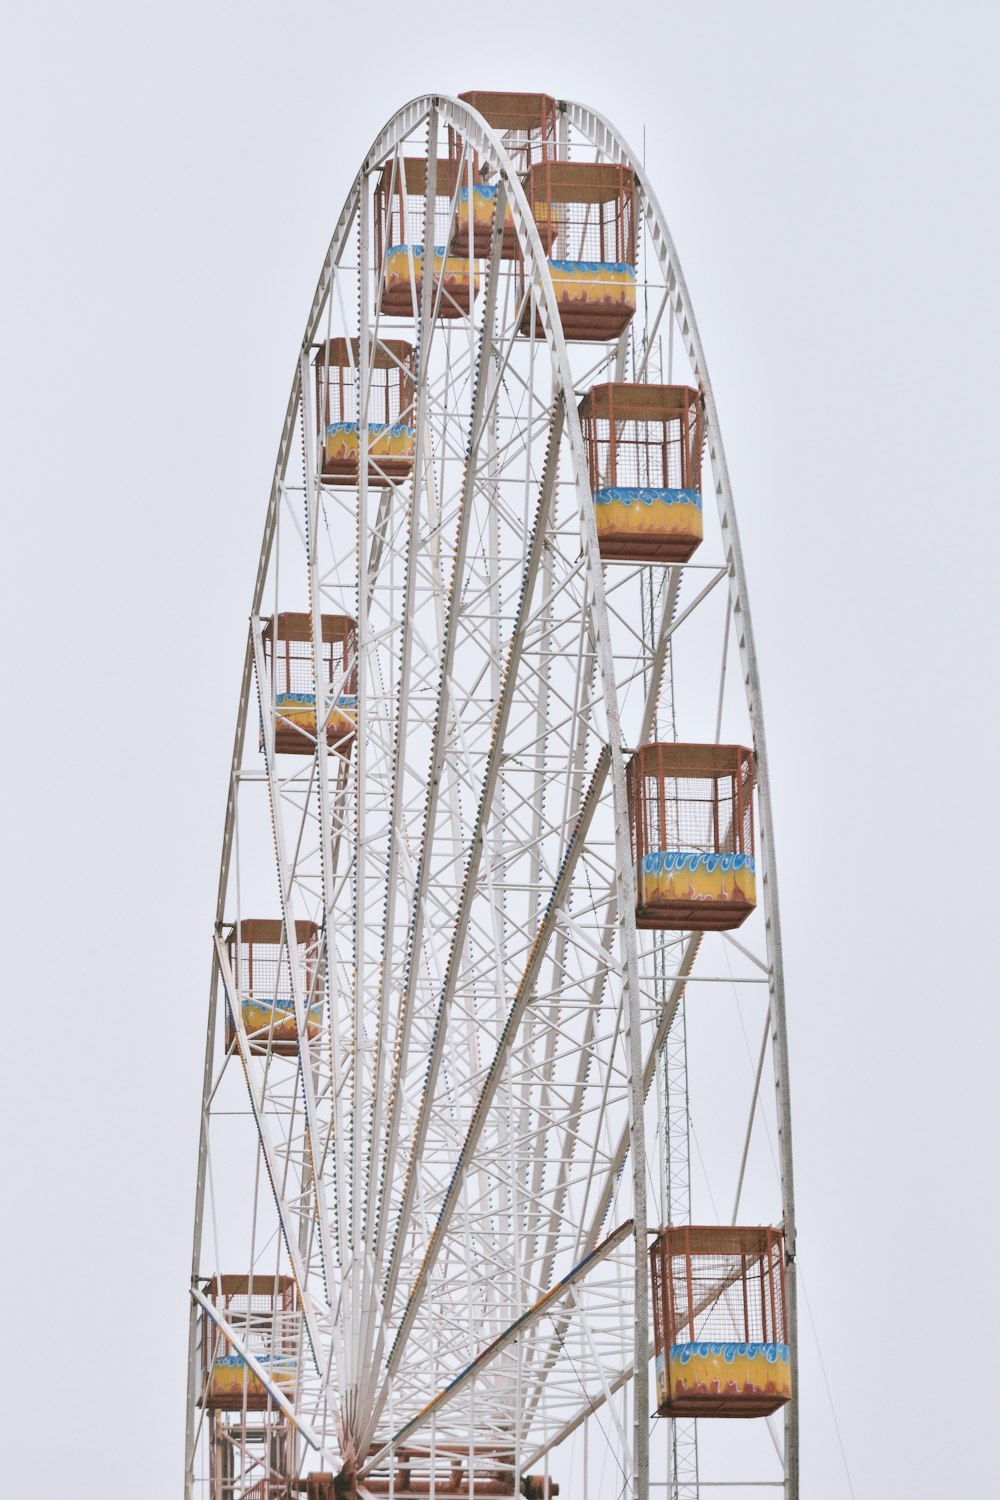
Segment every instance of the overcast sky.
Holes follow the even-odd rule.
[[[801,1267],[858,1500],[995,1494],[997,1033],[994,963],[998,903],[996,611],[997,9],[994,4],[544,3],[496,7],[295,3],[35,3],[8,15],[2,68],[5,534],[2,563],[8,1038],[5,1086],[7,1410],[2,1482],[8,1492],[172,1500],[180,1494],[190,1234],[206,984],[224,796],[253,572],[287,389],[321,258],[361,156],[386,119],[414,94],[482,88],[538,89],[594,104],[645,154],[688,278],[718,397],[746,554],[767,713],[785,934]],[[849,1495],[807,1311],[803,1306],[803,1497]]]

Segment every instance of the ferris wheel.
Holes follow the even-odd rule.
[[[213,945],[192,1266],[186,1500],[451,1496],[693,1496],[762,1484],[798,1496],[794,1210],[782,963],[765,739],[744,568],[712,388],[677,254],[645,170],[610,123],[586,107],[541,95],[476,93],[415,99],[375,140],[346,197],[313,298],[285,414],[253,594],[227,805]]]

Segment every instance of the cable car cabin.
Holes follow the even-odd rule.
[[[281,919],[248,919],[231,926],[224,939],[236,990],[234,998],[238,1004],[250,1052],[259,1055],[297,1056],[299,1044],[290,965],[294,961],[305,1013],[305,1029],[310,1040],[319,1037],[323,1016],[323,980],[319,929],[312,921],[296,921],[295,952],[290,955]],[[227,1006],[226,1049],[231,1050],[237,1041],[234,1020]]]
[[[448,253],[457,195],[457,170],[448,157],[437,161],[433,225],[426,226],[427,159],[421,158],[394,158],[384,166],[375,186],[375,229],[376,263],[381,285],[380,310],[385,315],[419,319],[426,243],[432,241],[433,309],[439,318],[455,318],[469,315],[480,284],[474,262]]]
[[[555,99],[545,94],[506,93],[471,91],[458,96],[486,119],[487,123],[498,132],[518,174],[523,176],[535,162],[555,159],[557,153],[557,108]],[[470,200],[472,205],[472,255],[481,259],[490,255],[498,190],[496,183],[489,180],[489,166],[480,163],[477,153],[464,154],[464,141],[449,127],[449,148],[452,161],[456,163],[460,184],[450,245],[452,254],[469,255]],[[512,215],[508,207],[504,217],[500,256],[504,260],[516,260],[520,252]],[[548,251],[552,233],[547,229],[543,235]]]
[[[752,750],[739,746],[656,743],[641,747],[628,764],[626,773],[632,845],[636,922],[638,928],[692,931],[716,931],[739,927],[756,906],[753,810],[754,762]]]
[[[415,451],[414,387],[414,350],[411,344],[393,339],[373,342],[370,353],[368,422],[367,427],[368,484],[383,487],[406,478],[412,470]],[[359,341],[337,337],[315,347],[314,368],[322,453],[322,480],[329,485],[355,487],[359,478]]]
[[[262,1275],[244,1276],[224,1275],[209,1282],[204,1292],[245,1351],[258,1363],[271,1386],[290,1398],[294,1396],[299,1352],[299,1319],[294,1282],[291,1277]],[[213,1410],[263,1410],[277,1405],[267,1387],[208,1313],[203,1311],[201,1323],[201,1394],[199,1404]]]
[[[650,1249],[658,1415],[750,1417],[770,1415],[792,1397],[791,1361],[788,1343],[782,1230],[768,1227],[677,1226],[663,1230]]]
[[[530,167],[525,183],[530,205],[544,241],[565,338],[577,341],[605,341],[618,338],[627,328],[636,310],[637,208],[634,172],[617,164],[556,162],[545,160]],[[527,301],[519,331],[530,336],[544,336],[531,299]],[[525,293],[523,261],[520,267],[519,294]]]
[[[604,384],[592,388],[579,407],[588,459],[601,555],[606,560],[664,563],[687,562],[703,538],[703,518],[700,476],[703,429],[700,393],[689,387],[652,385]]]
[[[313,668],[312,626],[311,615],[303,613],[283,613],[265,623],[263,634],[273,702],[275,749],[277,753],[312,755],[316,749],[317,721]],[[355,620],[347,616],[323,615],[322,620],[323,641],[321,655],[325,731],[327,747],[349,757],[355,733],[357,710],[357,645]]]

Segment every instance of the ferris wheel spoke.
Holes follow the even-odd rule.
[[[399,1028],[395,1069],[397,1078],[405,1076],[408,1065],[411,1021],[423,935],[425,899],[431,866],[426,835],[434,824],[426,822],[424,854],[418,866],[423,881],[414,898],[410,948],[411,958],[400,1003],[402,1021]],[[534,535],[523,574],[520,611],[522,615],[533,592],[541,547],[556,477],[556,465],[563,410],[559,403],[552,414],[546,467],[542,477]],[[493,749],[487,763],[475,826],[480,828],[491,807],[500,769],[500,751],[505,723],[509,717],[523,640],[515,628],[509,648],[505,688],[495,710]],[[425,1104],[417,1110],[417,1122],[394,1233],[394,1246],[390,1252],[384,1294],[387,1305],[392,1303],[399,1266],[400,1248],[407,1232],[415,1163],[421,1153],[427,1112]],[[482,836],[474,831],[448,964],[446,985],[453,988],[458,976],[458,956],[463,948],[482,850]],[[434,739],[435,751],[428,780],[429,796],[436,797],[442,775],[445,751],[442,710]],[[431,1054],[422,1096],[426,1100],[434,1093],[445,1028],[438,1021],[436,1029],[437,1042]],[[383,1169],[383,1183],[391,1184],[394,1173],[394,1149],[397,1133],[394,1103],[388,1112],[388,1152]],[[446,1015],[450,997],[447,987],[439,1005],[439,1015]]]
[[[533,1467],[544,1459],[546,1455],[558,1447],[589,1418],[595,1415],[611,1402],[612,1398],[627,1385],[634,1375],[634,1360],[629,1359],[613,1374],[606,1376],[599,1389],[576,1403],[562,1422],[546,1433],[537,1446],[533,1447],[524,1460],[525,1469]],[[648,1351],[648,1359],[652,1360],[655,1353],[655,1346],[651,1341]]]
[[[756,954],[747,946],[736,939],[728,931],[722,934],[725,941],[753,963],[766,975],[770,975],[770,967],[765,960]]]
[[[438,1440],[454,1440],[468,1419],[457,1396],[475,1386],[476,1437],[505,1434],[509,1445],[522,1453],[516,1478],[535,1461],[533,1450],[544,1446],[552,1433],[576,1418],[582,1404],[594,1411],[611,1397],[630,1354],[630,1330],[620,1318],[621,1299],[631,1281],[633,1226],[628,1220],[486,1345],[479,1344],[462,1370],[440,1387],[430,1403],[421,1407],[422,1385],[417,1371],[403,1371],[399,1379],[400,1401],[410,1418],[377,1441],[365,1472],[373,1473],[420,1430],[434,1424]],[[624,1426],[618,1425],[618,1438],[627,1452],[628,1441]],[[553,1348],[560,1350],[558,1364],[550,1358]]]
[[[437,720],[433,736],[420,850],[415,862],[417,871],[429,873],[431,863],[428,842],[435,827],[446,745],[445,727],[451,711],[452,672],[458,632],[458,589],[463,579],[471,513],[471,488],[476,469],[475,459],[483,437],[488,384],[484,376],[484,361],[488,360],[498,281],[496,259],[491,259],[487,282],[478,360],[474,378],[475,392],[467,446],[465,489],[458,506],[458,525],[452,561],[453,579],[451,594],[444,603],[444,634],[441,653]],[[396,935],[396,840],[391,843],[385,907],[385,935],[378,1002],[377,1049],[377,1073],[372,1093],[371,1152],[369,1162],[369,1181],[374,1179],[375,1153],[380,1143],[381,1082],[385,1068],[387,986],[395,973],[394,946]],[[385,1162],[370,1221],[369,1250],[379,1268],[385,1223],[381,1197],[384,1185],[392,1182],[395,1162],[391,1157]],[[401,765],[406,749],[404,704],[401,698],[398,715],[399,728],[393,777],[394,799],[389,825],[394,828],[399,820],[398,790],[402,785]],[[421,889],[420,875],[410,894],[414,918],[407,923],[413,947],[418,947],[422,938],[421,897],[426,895],[426,875]],[[391,1147],[396,1135],[396,1094],[393,1088],[386,1110],[386,1140]],[[396,1049],[405,1068],[407,1041],[404,1023]],[[408,620],[412,614],[412,595],[407,595],[403,615]],[[401,692],[408,675],[405,657],[400,672]],[[412,509],[417,510],[416,493]]]
[[[561,1143],[554,1153],[557,1171],[552,1204],[545,1204],[548,1215],[547,1231],[540,1253],[541,1271],[538,1284],[545,1286],[550,1280],[556,1252],[561,1216],[564,1210],[570,1182],[571,1162],[578,1145],[584,1098],[584,1079],[589,1068],[594,1026],[598,1012],[599,992],[605,981],[605,973],[599,970],[589,1001],[587,1027],[580,1050],[576,1078],[571,1097],[561,1101],[565,1123],[561,1133]],[[615,891],[612,883],[602,923],[594,939],[584,937],[584,946],[592,952],[602,952],[609,957],[615,932]],[[675,571],[666,594],[657,642],[653,652],[654,662],[663,660],[679,577]],[[529,1155],[534,1162],[534,1198],[540,1200],[542,1165],[548,1154],[537,1141]],[[644,719],[648,722],[654,712],[662,668],[654,666]],[[532,1080],[536,1087],[543,1088],[549,1085],[555,1048],[550,1044],[544,1066]],[[616,1179],[625,1160],[617,1156],[607,1168]],[[557,954],[555,973],[563,967],[564,959]],[[627,1147],[628,1133],[626,1127],[623,1132]],[[549,1036],[554,1040],[556,1033],[554,1027]],[[593,1243],[595,1237],[592,1233],[588,1242]],[[593,1176],[593,1163],[589,1175]]]
[[[598,950],[597,945],[588,942],[585,946],[586,955],[589,963],[600,953],[600,963],[609,963],[609,956],[602,950]],[[536,1161],[544,1151],[544,1136],[532,1143],[532,1150],[528,1152],[529,1160]],[[528,1071],[523,1071],[518,1076],[523,1080],[529,1080],[533,1083],[537,1082],[538,1076],[538,1069],[533,1060]],[[526,935],[525,950],[531,948],[531,935]],[[550,1038],[558,1034],[558,1024],[546,1036]],[[549,1041],[543,1044],[544,1049],[549,1049]]]
[[[359,1470],[361,1479],[379,1468],[395,1447],[405,1442],[434,1419],[439,1419],[445,1407],[454,1402],[467,1386],[479,1380],[496,1360],[516,1341],[525,1337],[534,1324],[546,1317],[573,1295],[573,1289],[590,1274],[629,1237],[632,1227],[631,1222],[626,1222],[615,1230],[593,1251],[532,1307],[485,1347],[460,1375],[441,1391],[416,1415],[391,1435],[390,1441],[378,1448]]]
[[[679,580],[675,573],[667,597],[656,654],[660,657],[660,663],[654,673],[654,683],[645,716],[648,721],[655,708],[661,665],[666,644],[667,624],[673,612],[673,598],[676,598],[676,584]],[[564,1199],[568,1180],[568,1163],[571,1157],[571,1148],[567,1132],[573,1130],[572,1124],[565,1133],[561,1152],[555,1155],[559,1162],[559,1173],[555,1195]],[[614,891],[604,919],[603,930],[596,944],[589,945],[592,952],[596,946],[608,950],[613,931],[613,914],[615,910]],[[549,1240],[543,1258],[546,1263],[546,1276],[542,1279],[545,1285],[552,1265],[553,1247],[556,1226],[555,1222],[559,1210],[557,1207],[549,1226]],[[578,1118],[582,1104],[582,1069],[577,1079],[577,1090],[570,1116],[571,1123]],[[544,1160],[546,1154],[537,1143],[532,1142],[531,1157],[537,1164]],[[543,1072],[543,1077],[532,1080],[539,1089],[547,1082],[546,1076]],[[537,1193],[540,1180],[540,1170],[537,1165],[535,1172],[535,1193]],[[586,1055],[586,1046],[581,1055],[583,1060]],[[628,1130],[625,1126],[625,1139],[628,1139]],[[603,977],[599,977],[598,984],[603,983]],[[592,1013],[594,1013],[594,1002],[592,1002]]]
[[[690,974],[701,943],[702,934],[697,932],[688,936],[676,975],[673,980],[666,1003],[659,1008],[654,1032],[647,1047],[642,1073],[643,1098],[647,1096],[652,1086],[656,1062],[683,994],[686,981]],[[628,1131],[622,1130],[611,1158],[610,1168],[599,1188],[597,1207],[590,1225],[588,1239],[591,1243],[598,1237],[611,1205],[615,1183],[621,1172],[629,1155],[630,1143]]]
[[[577,861],[583,851],[590,824],[609,766],[610,756],[606,752],[600,759],[563,860],[560,876],[532,951],[532,957],[525,972],[503,1031],[500,1047],[490,1068],[486,1083],[472,1117],[472,1122],[435,1224],[431,1238],[423,1255],[417,1277],[410,1290],[386,1363],[386,1371],[381,1393],[373,1414],[371,1426],[377,1424],[388,1393],[388,1384],[397,1368],[418,1311],[429,1273],[439,1252],[463,1182],[503,1073],[509,1051],[531,997],[542,958],[556,925],[556,913],[569,888]],[[422,1105],[414,1143],[424,1138],[429,1110]]]
[[[562,1147],[558,1155],[560,1170],[554,1191],[540,1280],[543,1285],[551,1276],[561,1224],[560,1219],[565,1210],[571,1184],[571,1163],[577,1151],[584,1105],[583,1092],[583,1069],[578,1073],[576,1088],[565,1112],[568,1123],[564,1130]],[[616,1184],[620,1181],[630,1150],[630,1134],[626,1119],[621,1125],[616,1146],[608,1151],[601,1171],[596,1171],[597,1159],[593,1152],[587,1174],[588,1194],[596,1203],[587,1232],[579,1248],[595,1245],[607,1220]],[[683,992],[684,982],[694,963],[701,935],[696,933],[686,945],[669,1000],[658,1020],[656,1031],[649,1045],[643,1081],[644,1096],[649,1093],[657,1057]],[[559,1358],[562,1336],[561,1329],[555,1328],[551,1345],[542,1362],[545,1369],[554,1367]],[[614,927],[614,901],[610,897],[605,919],[607,940],[610,945]],[[581,1051],[581,1064],[586,1061],[590,1043],[588,1036],[587,1046]],[[620,1381],[612,1385],[612,1391],[620,1387]],[[542,1455],[534,1454],[532,1462]]]

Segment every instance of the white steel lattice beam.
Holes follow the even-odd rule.
[[[577,1283],[618,1247],[627,1238],[631,1236],[633,1227],[629,1220],[615,1230],[513,1324],[480,1353],[473,1362],[426,1406],[419,1414],[393,1435],[392,1440],[377,1451],[367,1460],[360,1472],[361,1478],[378,1467],[393,1448],[409,1440],[416,1431],[425,1426],[468,1385],[478,1379],[495,1359],[519,1336],[568,1297]]]
[[[391,1379],[398,1365],[398,1356],[412,1327],[429,1274],[440,1248],[467,1169],[473,1161],[477,1143],[505,1065],[508,1051],[533,994],[535,981],[549,942],[556,928],[560,905],[566,894],[609,768],[610,754],[605,754],[599,763],[583,806],[547,911],[533,946],[531,959],[526,969],[506,1023],[500,1045],[493,1061],[447,1193],[422,1261],[420,1276],[411,1291],[396,1334],[396,1341],[387,1361],[386,1381]],[[389,1391],[386,1384],[383,1398],[375,1407],[373,1426],[380,1416]]]

